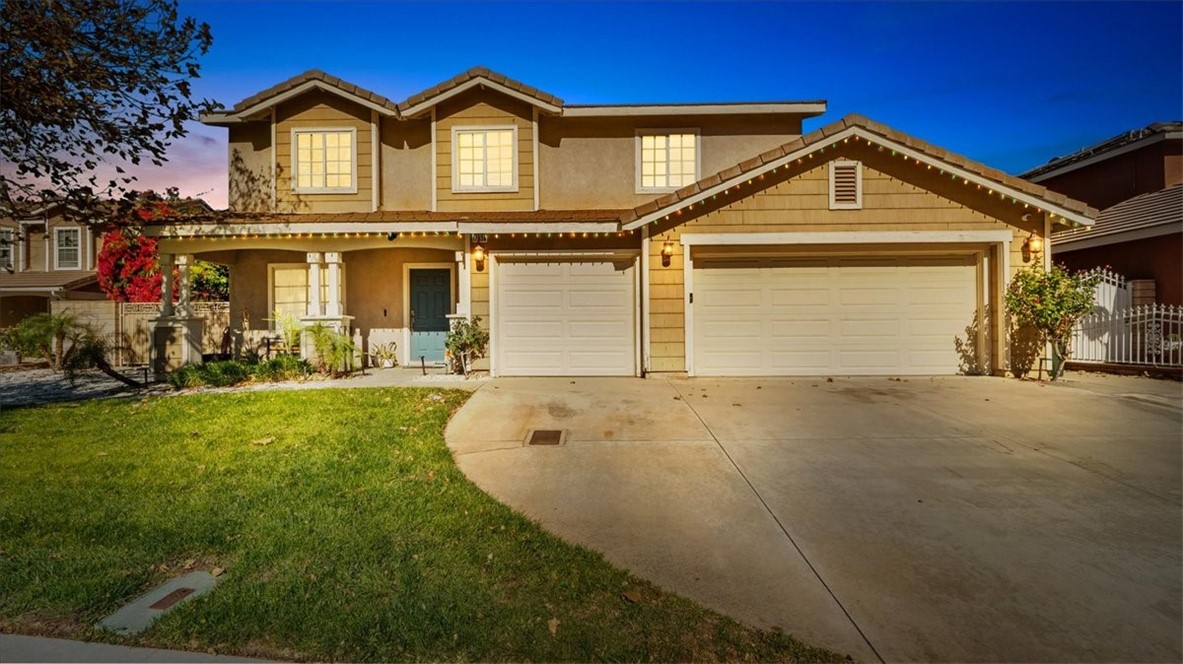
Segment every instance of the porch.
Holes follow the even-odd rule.
[[[294,340],[306,358],[312,353],[305,330],[319,324],[351,336],[361,360],[380,350],[393,351],[400,365],[438,364],[444,362],[444,341],[452,316],[469,314],[471,310],[466,238],[455,233],[421,231],[397,233],[331,233],[300,235],[161,239],[161,265],[178,264],[181,272],[195,257],[230,267],[230,326],[234,356],[239,357],[291,351]],[[186,334],[200,337],[200,330],[192,330],[187,294],[182,286],[175,310],[163,313],[156,323],[157,329],[188,329]],[[159,353],[172,366],[201,360],[189,354],[158,341]],[[166,278],[164,300],[168,302],[174,285]]]

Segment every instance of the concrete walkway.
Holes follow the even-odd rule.
[[[231,657],[192,652],[147,648],[136,648],[118,645],[19,635],[0,634],[0,662],[11,664],[22,662],[39,663],[43,662],[100,663],[164,663],[261,662],[266,660]]]
[[[1133,378],[1054,385],[1000,379],[955,377],[935,379],[691,379],[671,381],[627,379],[496,379],[477,392],[452,420],[446,436],[462,470],[485,490],[565,538],[603,552],[611,561],[668,588],[757,626],[774,627],[866,661],[1179,661],[1183,654],[1179,625],[1183,615],[1183,449],[1183,385]],[[569,432],[564,447],[523,447],[528,429],[559,428]]]

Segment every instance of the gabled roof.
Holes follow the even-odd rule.
[[[1091,225],[1098,212],[1095,208],[1038,185],[947,151],[859,115],[853,114],[801,137],[636,208],[622,217],[623,228],[630,229],[639,227],[730,189],[749,179],[856,136],[890,148],[907,156],[943,169],[960,178],[990,186],[1010,198],[1045,209],[1073,223]]]
[[[1173,233],[1183,232],[1183,182],[1157,191],[1139,195],[1112,206],[1100,212],[1093,227],[1089,228],[1068,230],[1055,233],[1052,237],[1054,249],[1070,250],[1098,246]]]
[[[700,103],[565,105],[561,98],[484,67],[474,67],[454,77],[417,93],[398,104],[376,93],[316,69],[309,70],[243,99],[228,110],[201,114],[200,120],[205,124],[221,126],[257,119],[260,112],[311,89],[321,89],[377,111],[382,115],[401,119],[421,116],[439,103],[475,87],[489,88],[529,104],[548,114],[578,117],[767,114],[790,114],[811,117],[825,113],[826,101],[711,102]]]
[[[547,112],[559,114],[563,105],[563,100],[555,96],[484,67],[473,67],[464,72],[409,97],[399,105],[400,112],[408,116],[415,116],[427,110],[446,99],[477,86],[484,86],[492,88],[538,107]]]
[[[304,72],[246,98],[235,104],[230,111],[201,114],[201,121],[208,124],[229,124],[242,121],[257,113],[283,101],[312,89],[319,89],[342,97],[391,117],[398,117],[398,105],[383,96],[317,69],[313,69]]]
[[[1153,123],[1144,128],[1128,131],[1067,155],[1055,157],[1047,163],[1022,173],[1020,177],[1038,182],[1097,161],[1104,160],[1157,141],[1169,139],[1183,139],[1183,121]]]

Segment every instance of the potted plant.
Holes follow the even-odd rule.
[[[396,350],[397,346],[395,342],[390,342],[372,345],[369,353],[374,366],[385,368],[391,368],[397,366],[398,362]]]

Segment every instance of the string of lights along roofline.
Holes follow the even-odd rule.
[[[879,153],[889,151],[891,157],[902,157],[905,163],[911,162],[919,166],[926,166],[926,170],[933,170],[933,165],[898,151],[876,143],[872,140],[855,135],[843,139],[840,143],[845,144],[853,140],[857,143],[864,140],[868,146],[878,148]],[[988,196],[998,195],[1003,202],[1010,201],[1014,206],[1022,202],[1024,210],[1032,207],[1029,203],[1023,202],[1012,196],[1008,197],[1003,192],[997,192],[992,188],[986,187]],[[728,195],[732,189],[738,190],[744,186],[751,186],[754,182],[764,180],[766,176],[762,173],[741,183],[737,183],[724,189],[721,195]],[[969,179],[950,171],[948,174],[953,181],[961,180],[962,184],[966,186],[972,183]],[[817,152],[822,155],[827,149],[832,150],[839,148],[839,142],[835,142],[830,145],[821,147]],[[795,164],[803,164],[806,160],[814,159],[814,152],[796,159]],[[1037,206],[1033,206],[1037,212],[1049,214],[1049,219],[1055,219],[1058,215]],[[668,221],[673,217],[682,215],[682,210],[678,209],[674,213],[665,215],[661,220]],[[782,167],[786,167],[794,160],[790,160],[786,165],[771,168],[771,173],[777,173]],[[937,167],[940,176],[946,176],[946,169]],[[1081,225],[1073,220],[1068,220],[1074,229]],[[709,200],[716,200],[720,193],[712,194]],[[983,189],[983,185],[974,182],[978,191]],[[687,206],[687,210],[693,210],[696,204],[692,203]],[[660,219],[652,219],[650,225],[657,224]]]
[[[325,239],[329,238],[344,239],[379,238],[392,236],[421,237],[450,237],[454,235],[461,240],[465,234],[460,232],[454,233],[447,231],[418,231],[414,232],[398,231],[394,232],[378,231],[376,232],[287,233],[240,233],[212,234],[195,232],[179,234],[168,239],[189,240],[203,239],[230,240],[265,238],[290,239]],[[500,239],[504,236],[511,238],[565,238],[602,238],[630,236],[636,234],[635,230],[599,232],[550,232],[472,233],[467,235],[491,235],[495,239]]]

